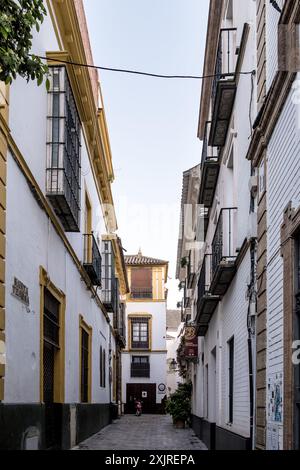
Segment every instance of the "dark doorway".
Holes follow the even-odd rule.
[[[45,406],[45,445],[47,449],[54,449],[59,448],[61,440],[61,405],[55,402],[55,369],[60,347],[59,342],[59,316],[60,304],[46,288],[44,294],[44,304],[43,359],[43,394]]]
[[[127,384],[127,396],[126,413],[135,413],[135,400],[142,400],[142,407],[143,413],[148,414],[156,414],[158,407],[156,404],[156,384]]]

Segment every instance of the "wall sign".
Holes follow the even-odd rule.
[[[191,360],[199,358],[198,357],[198,339],[196,333],[196,329],[193,327],[186,327],[184,337],[184,355],[187,360]]]
[[[19,280],[15,277],[14,278],[14,282],[12,288],[12,294],[16,297],[26,305],[29,306],[29,292],[28,287],[27,287]]]
[[[163,394],[165,394],[166,390],[166,385],[162,383],[158,385],[158,393]]]

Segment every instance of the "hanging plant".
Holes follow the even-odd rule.
[[[183,268],[187,266],[188,264],[188,259],[187,257],[183,257],[182,259],[181,257],[181,267]]]

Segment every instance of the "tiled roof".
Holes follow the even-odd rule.
[[[129,255],[125,256],[125,261],[126,265],[130,265],[134,266],[139,265],[164,265],[168,264],[168,261],[166,261],[159,259],[148,257],[142,255],[141,251],[136,255]]]

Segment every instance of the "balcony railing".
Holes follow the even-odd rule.
[[[202,153],[202,157],[201,161],[202,165],[207,162],[218,162],[219,158],[219,154],[218,149],[217,147],[213,147],[209,145],[209,136],[211,128],[211,121],[207,121],[205,125],[205,132],[203,142]]]
[[[236,224],[235,221],[237,210],[237,208],[225,208],[221,210],[212,245],[212,292],[219,295],[224,295],[235,273],[235,263],[237,255],[235,240],[235,228]]]
[[[150,363],[146,363],[138,364],[140,363],[134,364],[136,363],[131,363],[131,377],[150,378]]]
[[[143,287],[139,288],[134,288],[131,288],[131,293],[130,295],[132,299],[152,299],[153,295],[153,293],[152,288]]]
[[[230,79],[234,78],[237,61],[237,58],[235,46],[235,40],[237,28],[223,28],[220,32],[220,36],[219,41],[216,62],[215,75],[213,83],[212,92],[212,96],[213,104],[216,98],[218,82],[222,80]]]
[[[215,75],[212,87],[212,106],[213,110],[212,121],[212,125],[209,142],[211,146],[223,147],[225,144],[229,124],[233,108],[236,92],[237,85],[236,80],[236,69],[238,57],[236,43],[236,28],[221,29],[217,54],[215,70]]]
[[[201,299],[202,299],[204,295],[208,294],[210,289],[210,273],[211,255],[206,254],[204,257],[200,273],[198,284],[198,304]]]
[[[91,281],[93,286],[101,286],[101,277],[102,261],[100,251],[96,240],[93,234],[84,234],[84,261],[83,266],[89,277]]]
[[[219,153],[217,147],[210,147],[208,139],[211,128],[211,122],[207,121],[205,127],[205,131],[203,143],[202,154],[202,171],[200,188],[199,199],[199,203],[204,205],[205,207],[209,208],[212,206],[214,199],[215,191],[218,179],[220,169],[219,158]]]
[[[204,257],[200,273],[198,284],[198,290],[197,313],[196,320],[198,332],[198,336],[204,336],[208,328],[209,323],[214,312],[217,306],[220,299],[219,296],[215,296],[211,294],[210,290],[211,284],[211,267],[212,255],[206,254]]]

